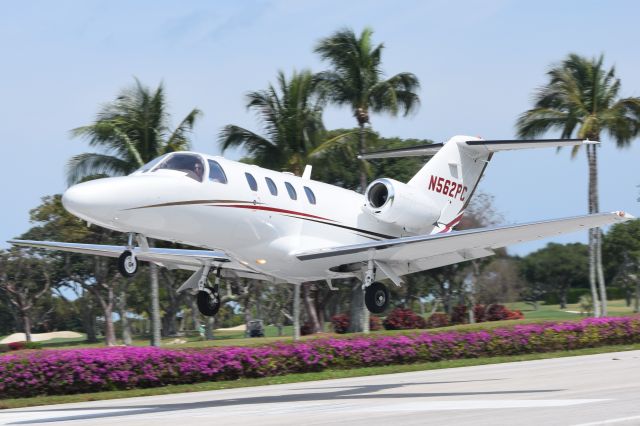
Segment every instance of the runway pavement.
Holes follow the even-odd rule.
[[[640,425],[640,350],[595,355],[407,373],[269,386],[80,403],[0,411],[0,424],[15,425],[31,424],[98,425],[118,424],[127,425],[311,425],[334,424],[365,425],[520,425]]]

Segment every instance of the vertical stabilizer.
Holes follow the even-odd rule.
[[[441,211],[436,226],[431,233],[442,233],[449,232],[462,218],[463,214],[492,155],[490,152],[477,150],[468,146],[466,142],[479,140],[481,139],[467,136],[456,136],[447,141],[443,146],[407,184],[427,193]]]

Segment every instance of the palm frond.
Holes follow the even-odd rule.
[[[322,143],[310,151],[307,158],[311,159],[319,157],[325,154],[329,151],[342,144],[348,142],[349,136],[358,135],[361,129],[355,129],[355,130],[343,133],[327,140]]]
[[[534,108],[522,114],[518,119],[516,124],[518,137],[522,138],[535,137],[539,136],[551,129],[556,128],[562,129],[568,116],[567,112],[546,108]]]
[[[171,152],[183,150],[188,150],[190,146],[189,140],[185,134],[192,130],[197,119],[202,115],[202,111],[196,108],[194,108],[180,123],[174,130],[168,138],[164,148],[164,152]]]
[[[98,175],[117,176],[127,175],[136,169],[129,163],[113,156],[94,153],[85,153],[74,156],[67,162],[67,180],[68,186],[83,180],[88,176]]]
[[[136,78],[134,84],[121,90],[115,100],[102,106],[92,124],[71,130],[72,137],[80,137],[88,140],[90,146],[100,148],[102,157],[114,157],[127,164],[127,170],[131,171],[154,158],[166,152],[184,149],[188,147],[187,131],[191,130],[196,119],[201,113],[196,108],[171,132],[169,128],[169,118],[163,83],[153,90],[145,86]],[[113,169],[114,173],[120,173],[117,169]]]

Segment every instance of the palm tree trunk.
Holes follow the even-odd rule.
[[[205,340],[213,340],[215,336],[214,337],[215,321],[215,317],[206,317],[205,324]]]
[[[120,296],[118,302],[118,311],[120,316],[120,320],[122,329],[122,336],[123,344],[127,346],[131,346],[132,342],[132,338],[131,327],[126,314],[127,307],[126,306],[126,300],[127,288],[126,284],[122,283],[121,286]]]
[[[105,344],[108,346],[115,346],[117,342],[116,343],[115,329],[113,321],[113,296],[111,290],[108,298],[110,299],[108,303],[104,306],[105,322]]]
[[[595,261],[596,277],[598,284],[600,295],[600,312],[601,316],[607,316],[607,304],[606,285],[603,272],[602,263],[602,232],[600,228],[594,229],[595,247]],[[597,145],[592,145],[593,149],[592,157],[593,167],[593,179],[592,183],[593,197],[593,213],[599,213],[599,207],[598,179],[597,166]],[[599,134],[597,140],[599,140]]]
[[[32,340],[32,335],[31,330],[32,328],[31,319],[28,313],[24,311],[23,316],[23,324],[26,342],[31,342]]]
[[[360,190],[363,194],[367,186],[367,183],[366,160],[362,159],[360,161]],[[359,131],[359,153],[363,155],[366,151],[366,139],[365,124],[360,122],[359,126],[360,130]]]
[[[364,304],[364,298],[363,291],[360,285],[356,285],[351,294],[350,323],[350,331],[355,332],[369,332],[369,313]],[[363,194],[367,188],[368,178],[366,170],[366,160],[362,159],[360,161],[360,190]],[[359,122],[359,153],[362,154],[367,151],[366,142],[365,122]]]
[[[150,283],[151,287],[150,291],[151,301],[151,345],[158,347],[160,346],[161,338],[160,308],[159,305],[159,284],[158,269],[156,263],[150,263]]]
[[[600,317],[601,315],[600,306],[597,289],[596,272],[596,238],[594,229],[589,229],[589,280],[593,305],[594,317]],[[589,174],[588,187],[588,211],[590,214],[594,213],[595,205],[594,201],[596,193],[594,183],[596,180],[596,164],[594,159],[595,145],[587,145],[588,169]]]
[[[315,300],[311,294],[311,283],[307,282],[302,284],[303,299],[305,307],[308,317],[313,329],[311,333],[318,333],[321,329],[320,323],[318,315],[316,308]]]
[[[607,316],[607,304],[606,285],[603,272],[602,263],[602,253],[601,249],[602,245],[602,232],[600,228],[594,229],[595,247],[596,276],[600,293],[600,312],[601,316]],[[597,168],[597,145],[592,145],[593,149],[592,157],[593,167],[593,178],[592,182],[593,198],[593,213],[599,213],[598,175]],[[599,141],[599,135],[597,135],[598,139]]]
[[[600,293],[601,307],[601,316],[608,316],[607,303],[606,285],[603,271],[602,260],[602,231],[600,228],[596,228],[596,236],[597,240],[596,251],[596,270]]]
[[[195,296],[190,296],[191,302],[191,315],[193,324],[193,328],[196,333],[199,333],[201,324],[199,313],[197,305],[197,300]]]
[[[353,278],[353,282],[351,292],[350,323],[349,332],[364,332],[364,311],[366,310],[364,307],[364,293],[360,282]]]
[[[294,289],[293,312],[293,334],[294,340],[300,340],[300,284],[294,284]]]

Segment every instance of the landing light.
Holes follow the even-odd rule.
[[[268,262],[264,259],[258,259],[254,262],[256,262],[256,264],[263,265],[267,263]]]

